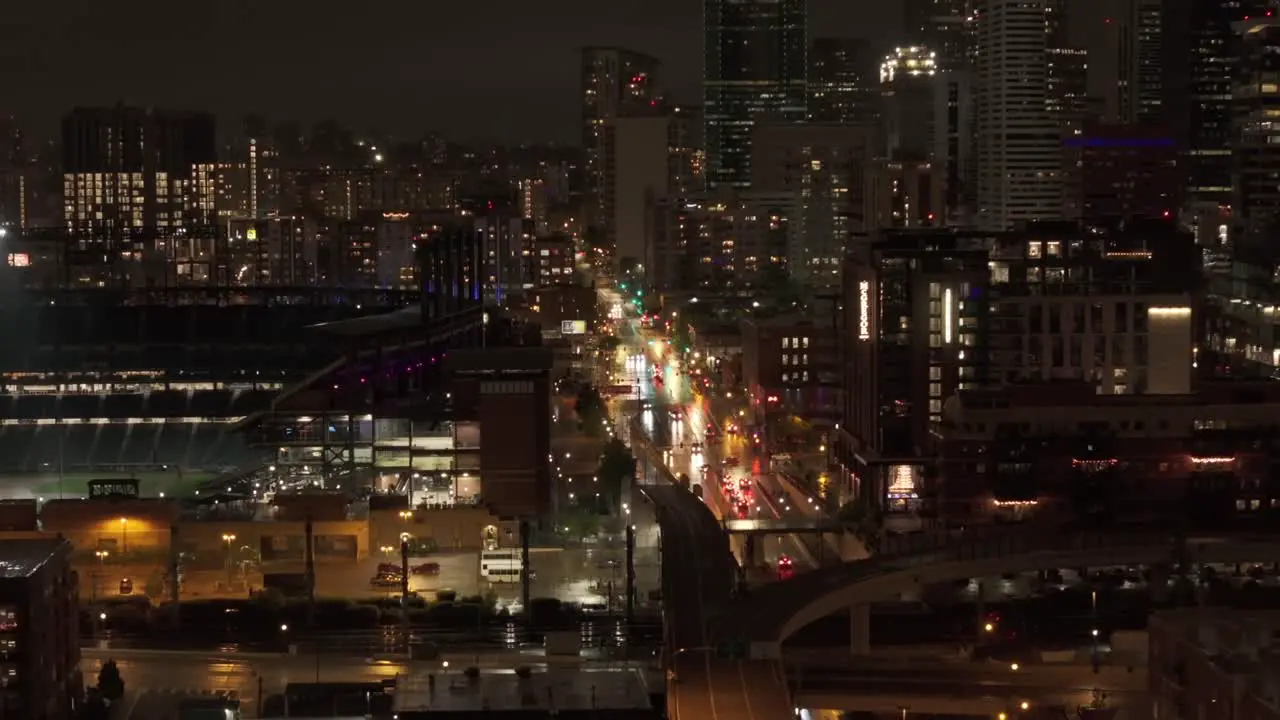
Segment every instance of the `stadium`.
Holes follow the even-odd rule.
[[[84,494],[87,479],[126,476],[139,479],[143,495],[185,495],[213,479],[252,474],[275,462],[275,449],[254,444],[266,439],[261,433],[245,432],[247,419],[269,416],[281,392],[321,381],[324,369],[343,364],[343,345],[310,327],[390,314],[421,302],[414,292],[268,288],[122,291],[78,290],[7,292],[2,296],[8,311],[0,316],[0,462],[0,497],[76,497]]]

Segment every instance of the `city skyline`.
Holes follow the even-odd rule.
[[[58,118],[74,105],[139,105],[215,112],[222,121],[253,113],[312,122],[331,118],[362,131],[382,131],[412,137],[436,130],[463,140],[483,138],[509,142],[578,142],[578,50],[585,45],[615,45],[657,56],[664,64],[663,85],[678,102],[702,102],[702,3],[683,0],[613,3],[607,13],[586,0],[498,8],[492,1],[428,8],[388,1],[358,12],[344,6],[341,15],[324,6],[288,0],[252,8],[243,0],[215,4],[206,21],[192,24],[154,0],[141,0],[112,8],[81,1],[46,7],[29,6],[13,11],[0,26],[0,78],[9,90],[0,114],[16,114],[33,137],[53,136]],[[901,2],[870,4],[810,0],[810,36],[882,37],[902,30]],[[119,74],[83,71],[101,66],[103,57],[114,57]],[[236,52],[254,37],[262,38],[257,52]],[[293,28],[275,39],[262,29],[288,26]],[[447,33],[424,30],[432,21],[450,26]],[[466,51],[476,54],[472,62],[458,62]]]

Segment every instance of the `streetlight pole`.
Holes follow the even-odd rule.
[[[222,537],[225,555],[224,562],[226,568],[227,576],[228,589],[230,589],[230,585],[232,581],[232,544],[236,539],[236,534],[224,533]]]
[[[95,603],[98,597],[99,587],[102,577],[105,573],[104,560],[109,555],[109,551],[103,550],[98,550],[94,552],[98,560],[99,566],[99,571],[94,579],[93,591]]]
[[[128,525],[128,518],[121,516],[120,521],[122,529],[122,552],[127,554],[128,550],[128,537],[127,533]]]

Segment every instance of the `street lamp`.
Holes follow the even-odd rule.
[[[224,544],[225,556],[225,562],[228,579],[228,583],[230,583],[232,574],[232,568],[231,545],[236,539],[236,535],[231,533],[223,533],[221,537]]]
[[[122,529],[122,549],[125,554],[128,551],[127,538],[128,519],[121,516],[120,521]]]
[[[98,550],[94,552],[99,562],[99,571],[94,581],[94,598],[96,600],[102,575],[105,574],[104,564],[105,560],[109,555],[109,551],[105,550]]]

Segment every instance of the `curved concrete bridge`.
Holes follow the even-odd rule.
[[[1173,531],[1147,528],[1120,528],[1108,530],[1081,530],[1008,526],[942,534],[912,535],[888,539],[876,557],[823,568],[763,587],[734,605],[718,625],[717,639],[748,644],[753,659],[781,658],[781,644],[805,626],[848,608],[852,617],[851,648],[855,654],[869,651],[869,604],[927,585],[1043,569],[1172,563],[1217,563],[1270,562],[1280,556],[1280,534],[1214,534],[1181,536]]]

